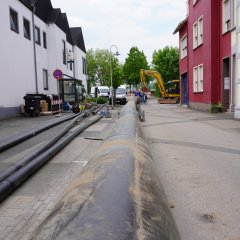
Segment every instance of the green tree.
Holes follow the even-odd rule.
[[[138,51],[140,50],[136,47],[132,47],[130,50],[123,66],[124,75],[126,80],[126,83],[131,86],[131,85],[135,85],[135,86],[140,83],[140,70],[143,69],[148,69],[148,63],[146,57],[143,52],[144,51]]]
[[[112,63],[112,70],[113,88],[116,88],[115,89],[120,85],[121,85],[123,81],[122,66],[120,65],[118,60],[114,54],[110,53],[110,51],[105,49],[97,49],[95,51],[91,49],[87,51],[87,55],[86,55],[88,66],[88,90],[92,86],[99,84],[103,86],[111,86],[110,73],[110,59]]]
[[[168,46],[163,49],[161,49],[157,51],[156,50],[153,52],[152,61],[153,68],[161,74],[163,79],[165,83],[171,80],[178,79],[179,79],[179,52],[178,48],[170,47],[169,48]]]
[[[97,64],[95,60],[95,51],[94,53],[93,49],[89,49],[91,50],[88,50],[86,54],[87,64],[87,68],[88,80],[87,82],[89,91],[91,87],[91,86],[96,85],[97,81],[97,74],[96,76],[97,68]]]
[[[119,86],[124,84],[124,76],[123,67],[120,63],[119,65],[118,59],[115,58],[113,59],[112,68],[113,73],[112,71],[113,76],[112,74],[113,82],[113,89],[115,89],[116,90]]]

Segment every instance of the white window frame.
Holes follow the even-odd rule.
[[[181,59],[182,59],[187,56],[187,34],[185,34],[181,39]]]
[[[197,48],[198,44],[198,32],[197,30],[198,24],[197,25],[198,21],[197,20],[193,25],[193,49]]]
[[[203,71],[203,64],[199,64],[201,65],[198,65],[194,67],[193,68],[193,92],[196,93],[202,93],[203,91],[203,81],[204,83],[203,74],[204,76]]]
[[[231,0],[231,26],[233,29],[236,25],[236,3],[237,5],[236,0]]]
[[[233,1],[229,0],[223,0],[222,3],[222,15],[223,27],[222,25],[223,33],[229,32],[227,31],[231,30],[232,25],[231,14],[232,10],[231,12],[231,4],[232,6],[231,2]]]
[[[194,49],[203,44],[203,16],[200,16],[197,21],[193,24],[193,49]]]
[[[198,45],[199,47],[202,43],[203,45],[203,17],[201,16],[198,20],[198,25],[197,29],[198,33]]]
[[[203,64],[199,64],[201,65],[198,65],[198,92],[203,92]]]
[[[189,16],[189,0],[186,0],[186,16]]]
[[[198,78],[197,80],[198,76],[198,67],[197,66],[193,68],[193,91],[194,93],[198,92]]]

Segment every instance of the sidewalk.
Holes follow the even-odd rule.
[[[70,143],[61,151],[56,155],[35,174],[30,178],[6,199],[0,204],[0,240],[28,240],[32,233],[48,214],[62,196],[66,188],[73,179],[82,172],[97,147],[101,145],[103,140],[110,135],[114,127],[115,122],[118,117],[118,113],[119,109],[117,107],[112,111],[113,113],[112,118],[104,118],[88,128]],[[18,118],[5,121],[0,121],[0,137],[17,132],[41,123],[52,117],[27,118]],[[13,156],[9,157],[3,158],[0,164],[5,164],[12,162]],[[31,147],[30,146],[24,150],[26,151],[21,153],[25,156]],[[20,149],[19,145],[17,148]],[[43,134],[48,134],[47,132]]]
[[[240,235],[240,190],[239,186],[240,182],[240,121],[233,120],[226,114],[211,114],[203,112],[198,112],[178,105],[158,104],[155,98],[141,106],[145,113],[146,121],[142,123],[143,130],[149,144],[150,150],[156,163],[156,168],[166,192],[169,201],[173,207],[172,212],[176,220],[181,236],[183,240],[211,240],[215,239],[222,240],[232,240],[239,239]]]

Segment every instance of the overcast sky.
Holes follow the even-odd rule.
[[[160,49],[166,46],[178,46],[178,34],[174,35],[172,34],[179,22],[185,18],[186,12],[185,4],[186,0],[101,0],[51,0],[52,4],[54,8],[61,8],[62,12],[66,12],[67,14],[70,27],[82,27],[82,28],[86,49],[109,49],[111,45],[116,45],[120,53],[119,60],[123,63],[131,47],[136,46],[145,53],[150,65],[153,51]],[[110,49],[114,52],[115,52],[115,46]]]

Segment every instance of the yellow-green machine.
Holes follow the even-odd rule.
[[[159,104],[164,103],[178,103],[180,99],[180,87],[179,89],[180,80],[173,80],[169,81],[170,87],[166,88],[165,89],[164,82],[160,73],[156,71],[152,70],[145,70],[141,69],[140,72],[140,78],[143,85],[143,88],[147,88],[145,76],[150,76],[155,78],[157,82],[158,87],[162,96],[162,98],[158,99]]]

